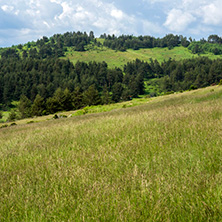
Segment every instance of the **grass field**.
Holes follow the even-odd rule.
[[[126,63],[134,60],[138,58],[139,60],[149,61],[151,57],[153,60],[156,59],[161,62],[170,58],[177,60],[193,58],[198,56],[197,54],[192,54],[187,48],[181,47],[176,47],[170,50],[167,48],[160,48],[146,49],[134,50],[130,49],[125,52],[122,52],[109,49],[105,47],[89,47],[89,50],[84,52],[77,52],[72,49],[73,48],[69,48],[65,55],[65,57],[75,64],[78,61],[88,62],[93,61],[99,62],[106,61],[110,68],[114,68],[116,67],[123,68]],[[211,54],[203,54],[199,56],[205,56],[206,56],[212,59],[222,58],[219,54],[218,56]]]
[[[142,105],[127,108],[115,109],[109,112],[89,114],[65,119],[53,120],[36,123],[5,128],[0,130],[0,221],[221,221],[222,213],[222,87],[210,87],[203,89],[149,99]]]

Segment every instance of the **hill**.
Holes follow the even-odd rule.
[[[131,62],[137,59],[148,62],[150,62],[150,59],[156,60],[161,63],[162,62],[171,59],[179,60],[197,58],[202,56],[207,57],[211,59],[215,59],[222,58],[222,55],[215,55],[209,52],[202,54],[193,54],[191,50],[182,46],[175,47],[172,49],[165,48],[161,48],[155,47],[157,48],[138,49],[138,50],[129,49],[123,52],[115,50],[110,49],[104,46],[97,47],[89,47],[89,50],[82,52],[77,52],[72,47],[68,48],[63,57],[60,58],[68,59],[75,64],[77,61],[88,62],[93,61],[100,62],[105,61],[108,65],[109,68],[113,68],[117,67],[123,69],[127,62]]]
[[[119,37],[102,34],[101,38],[95,38],[93,32],[88,33],[74,32],[69,32],[62,34],[56,34],[49,38],[45,37],[34,42],[29,42],[26,44],[0,49],[1,58],[0,61],[0,109],[9,111],[13,106],[13,101],[19,101],[18,108],[19,112],[17,117],[14,112],[9,119],[15,119],[50,114],[64,110],[68,111],[92,105],[105,104],[122,101],[126,101],[146,95],[151,97],[160,95],[218,84],[222,78],[222,60],[221,56],[222,52],[221,45],[222,39],[217,36],[212,36],[207,39],[209,40],[193,41],[190,37],[189,42],[186,37],[169,34],[162,38],[156,38],[148,36],[119,36]]]
[[[96,221],[100,220],[107,221],[219,221],[222,214],[221,190],[222,186],[221,168],[222,154],[221,126],[222,116],[222,87],[210,87],[208,88],[177,94],[149,99],[142,105],[134,107],[115,110],[111,112],[85,115],[76,117],[17,126],[1,129],[0,138],[0,221]]]
[[[210,35],[207,40],[203,39],[199,41],[192,40],[192,38],[187,39],[181,35],[177,35],[169,34],[161,38],[157,38],[150,36],[141,36],[123,35],[119,36],[102,34],[99,39],[95,37],[92,31],[89,34],[80,32],[67,32],[63,34],[54,34],[53,36],[49,37],[44,36],[36,41],[29,42],[21,46],[21,44],[7,48],[0,48],[0,54],[2,58],[16,58],[18,57],[23,58],[42,59],[51,58],[67,58],[75,64],[77,61],[88,62],[94,61],[99,62],[105,61],[108,64],[109,68],[123,68],[126,63],[138,59],[148,62],[151,57],[153,60],[157,59],[160,63],[169,59],[174,59],[178,60],[195,58],[199,56],[204,56],[211,59],[222,58],[222,45],[221,47],[222,38],[216,35]]]

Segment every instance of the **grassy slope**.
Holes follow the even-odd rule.
[[[221,136],[222,128],[222,87],[210,87],[190,92],[160,97],[148,101],[144,105],[103,113],[86,115],[63,120],[56,120],[28,125],[21,125],[0,130],[0,221],[220,221],[222,214],[222,164],[222,140]]]
[[[118,67],[123,68],[126,63],[130,61],[132,61],[138,58],[138,59],[146,61],[149,61],[150,58],[155,59],[156,59],[160,62],[167,60],[170,58],[177,60],[186,59],[199,56],[191,53],[187,48],[181,47],[175,47],[174,49],[170,50],[167,48],[160,48],[146,49],[134,50],[130,49],[125,52],[122,52],[109,49],[105,47],[99,47],[101,48],[95,47],[89,47],[90,49],[89,51],[83,52],[77,52],[72,49],[73,48],[68,48],[68,50],[65,55],[65,58],[69,59],[71,61],[75,64],[78,60],[86,62],[95,61],[99,62],[106,61],[110,68]],[[222,58],[222,56],[216,56],[212,54],[204,54],[200,56],[207,56],[212,59],[218,58]]]

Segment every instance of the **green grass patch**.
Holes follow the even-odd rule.
[[[160,48],[144,49],[134,50],[130,49],[125,52],[115,51],[103,46],[99,47],[91,45],[89,45],[87,51],[83,52],[76,52],[73,48],[69,47],[63,58],[68,59],[75,64],[78,61],[88,62],[93,61],[99,62],[106,61],[110,69],[116,67],[123,68],[126,63],[134,60],[139,59],[144,61],[148,61],[152,58],[153,60],[156,59],[160,62],[162,62],[171,58],[177,60],[194,58],[200,55],[192,54],[190,50],[181,46],[182,47],[176,47],[170,50],[167,48]],[[207,53],[199,56],[207,56],[211,59],[222,58],[220,55],[217,56],[211,53]]]

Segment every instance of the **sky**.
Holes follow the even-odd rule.
[[[195,39],[207,38],[210,34],[216,34],[222,37],[222,0],[136,0],[0,0],[0,47],[5,47],[14,45],[27,43],[29,41],[35,41],[45,36],[49,37],[55,34],[73,31],[90,32],[92,30],[97,37],[104,33],[117,35],[128,34],[136,36],[143,35],[148,35],[156,37],[163,37],[167,34],[171,33],[181,35]]]

